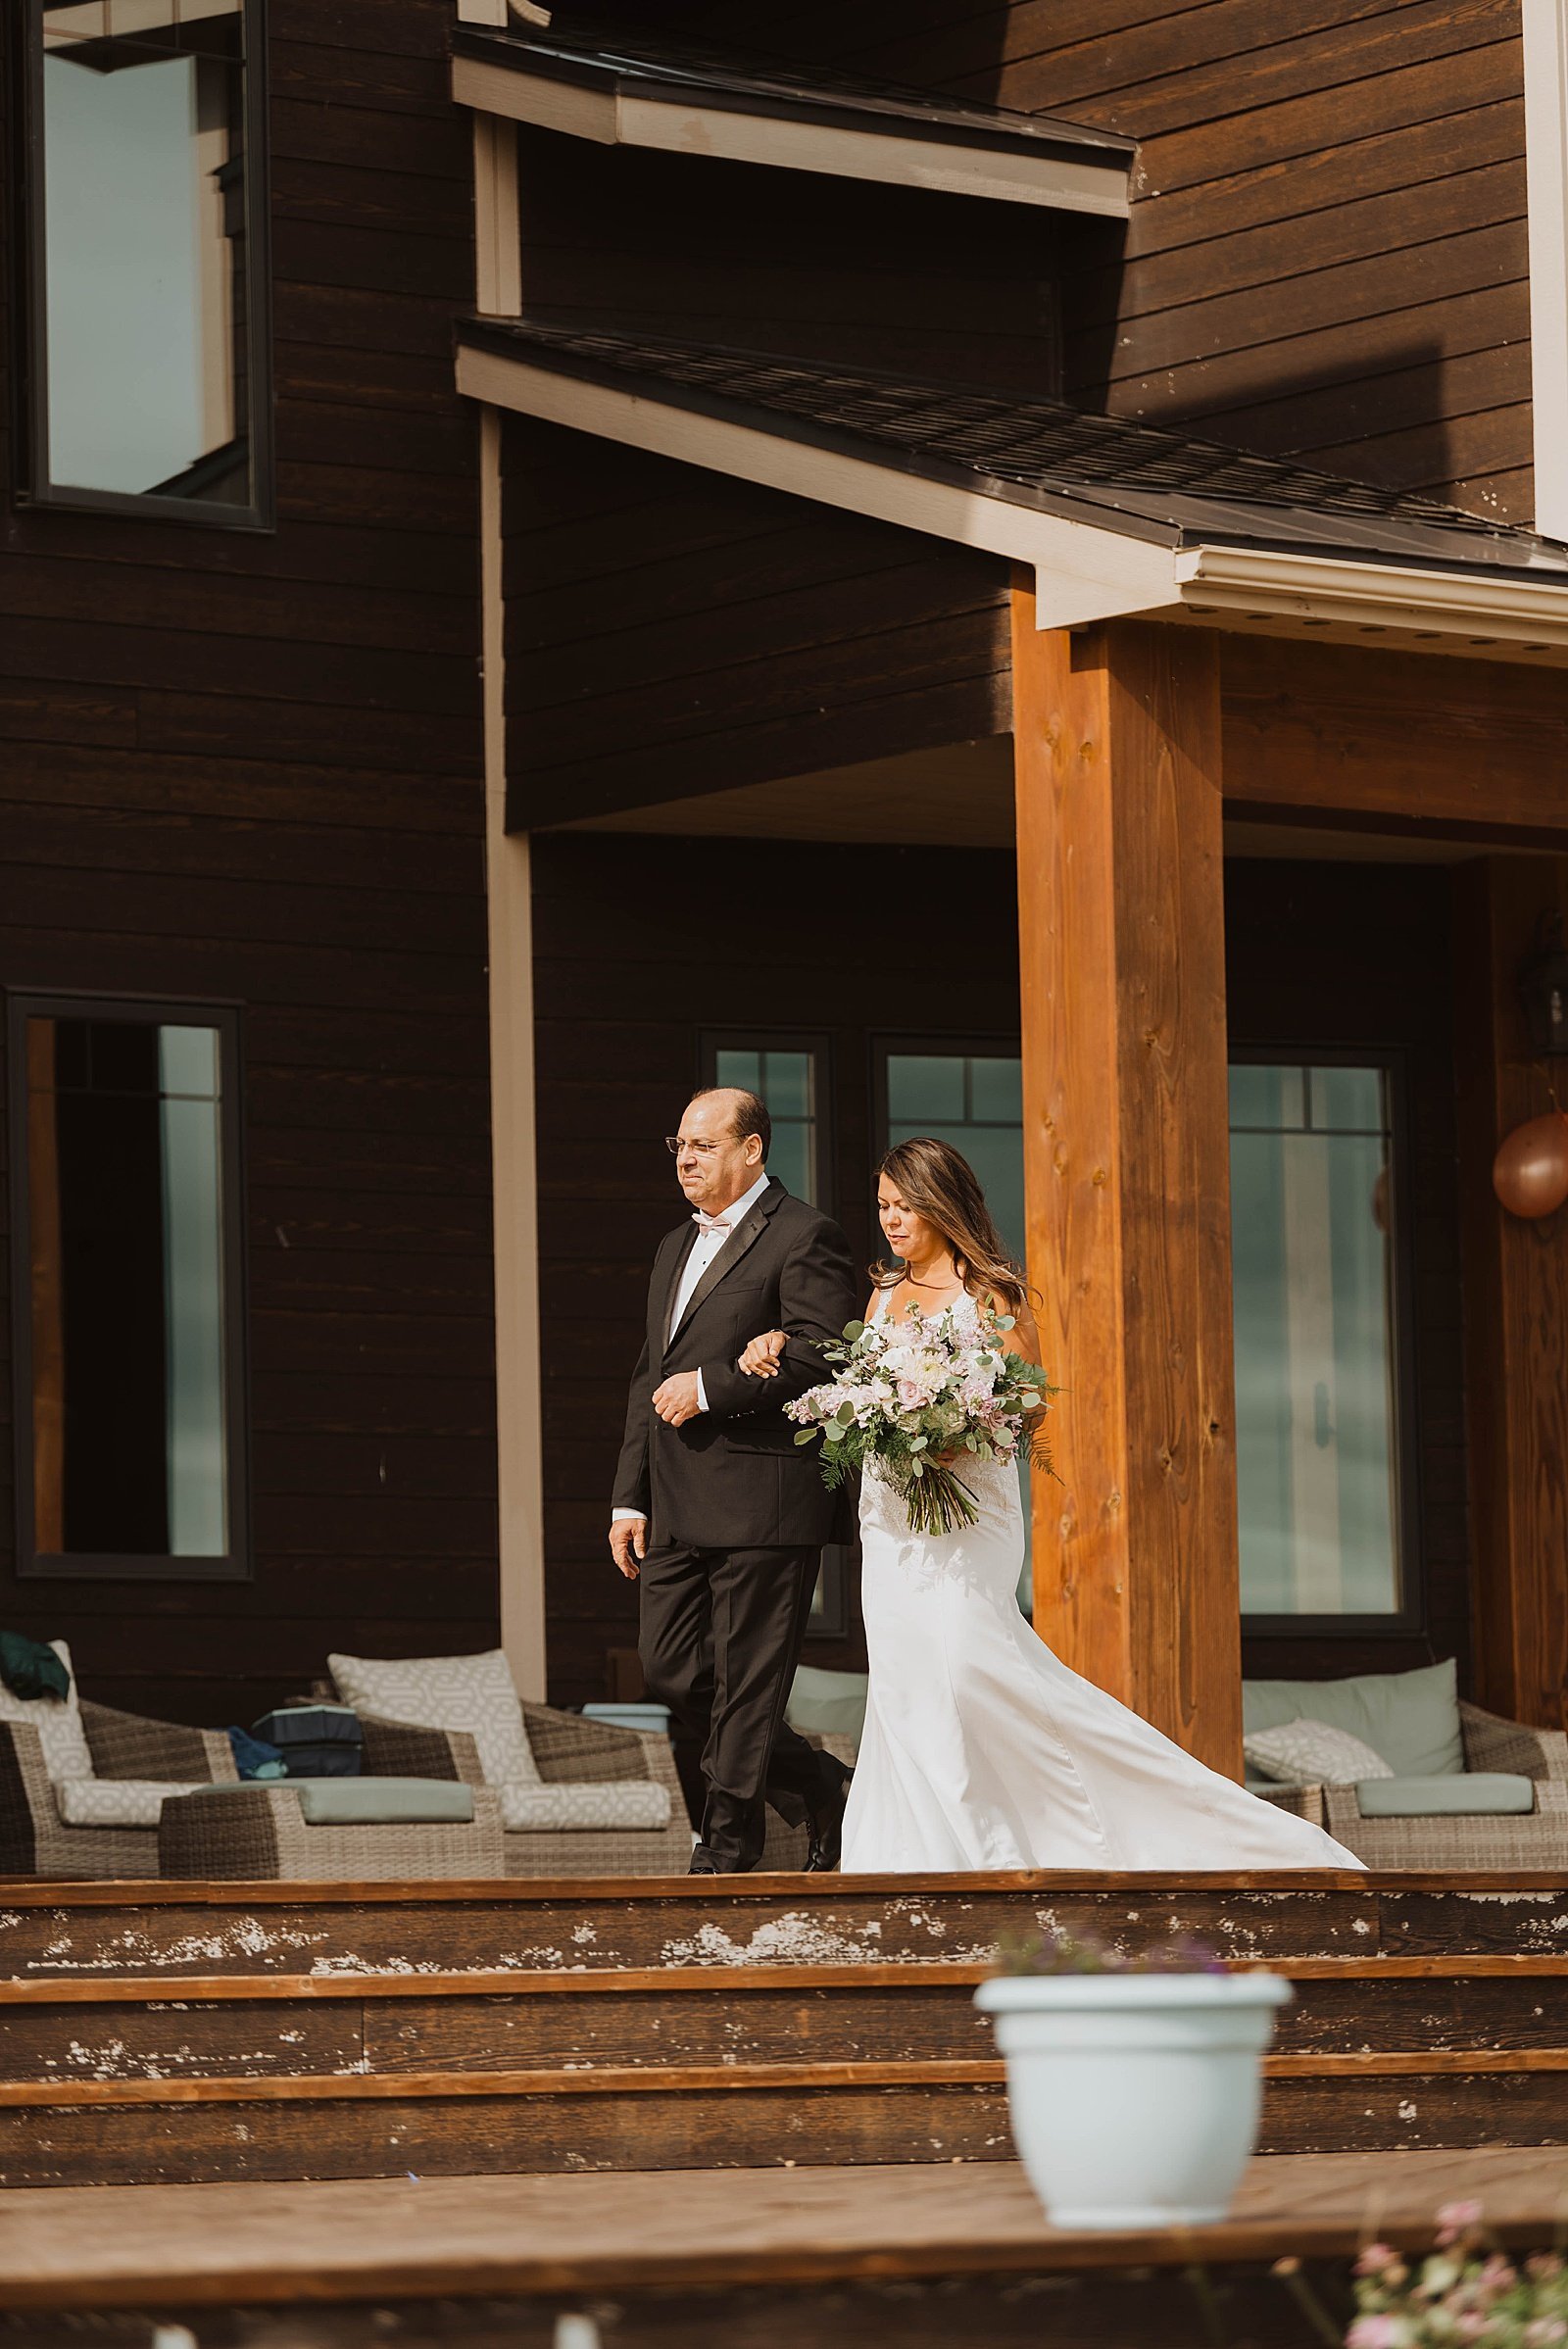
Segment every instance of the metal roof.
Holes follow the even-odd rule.
[[[747,51],[731,50],[664,35],[655,27],[595,20],[568,32],[522,26],[501,31],[460,24],[454,35],[454,54],[505,65],[591,89],[699,102],[705,106],[868,129],[1019,155],[1065,150],[1126,169],[1137,148],[1133,139],[1052,116],[1036,116]]]
[[[1568,546],[1415,493],[1380,487],[1119,417],[1087,415],[1057,400],[1020,398],[866,371],[613,331],[480,318],[460,328],[464,341],[553,371],[816,446],[1120,534],[1177,548],[1219,544],[1443,567],[1538,571],[1559,582],[1568,574]]]

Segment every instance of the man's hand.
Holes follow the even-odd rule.
[[[738,1367],[743,1374],[760,1377],[774,1377],[778,1375],[778,1365],[787,1344],[786,1334],[778,1329],[756,1336],[748,1345],[738,1361]]]
[[[653,1407],[662,1420],[672,1427],[678,1427],[700,1414],[701,1406],[698,1391],[698,1375],[695,1371],[673,1375],[663,1381],[653,1394]]]
[[[645,1557],[648,1522],[645,1516],[618,1519],[612,1522],[609,1538],[614,1563],[625,1579],[635,1582],[639,1577],[641,1560]]]

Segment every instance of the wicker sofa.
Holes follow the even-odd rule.
[[[669,1742],[663,1736],[595,1722],[535,1703],[521,1705],[524,1731],[541,1786],[525,1808],[534,1814],[530,1825],[506,1825],[502,1836],[505,1874],[510,1877],[683,1875],[689,1867],[693,1838]],[[395,1722],[362,1712],[363,1767],[368,1775],[464,1781],[478,1789],[488,1785],[477,1741],[469,1733]],[[662,1826],[616,1824],[620,1788],[661,1788],[666,1795]],[[551,1824],[585,1817],[603,1822],[592,1826]],[[584,1789],[598,1789],[598,1800],[581,1798]],[[639,1808],[640,1817],[652,1816],[653,1806]],[[512,1819],[523,1815],[514,1801]]]
[[[1514,1813],[1484,1811],[1446,1816],[1364,1816],[1362,1793],[1355,1786],[1325,1785],[1302,1790],[1313,1804],[1310,1815],[1374,1870],[1532,1871],[1568,1869],[1568,1733],[1527,1727],[1461,1700],[1459,1707],[1465,1774],[1517,1777],[1532,1782],[1532,1809]]]
[[[1297,1806],[1374,1869],[1510,1871],[1568,1869],[1568,1737],[1558,1729],[1534,1729],[1459,1698],[1454,1662],[1448,1659],[1413,1670],[1320,1682],[1248,1681],[1242,1693],[1248,1765],[1302,1782],[1290,1787]],[[1349,1767],[1333,1775],[1321,1765],[1343,1758]],[[1355,1762],[1362,1757],[1368,1773],[1348,1784]],[[1280,1796],[1249,1777],[1254,1790]]]
[[[360,1717],[363,1732],[362,1766],[368,1775],[466,1782],[498,1796],[504,1833],[505,1874],[517,1877],[664,1875],[687,1872],[693,1839],[670,1745],[662,1736],[520,1702],[506,1655],[500,1648],[466,1654],[378,1659],[334,1652],[327,1660],[340,1696]]]

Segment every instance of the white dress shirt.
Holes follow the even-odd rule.
[[[770,1179],[764,1170],[751,1188],[718,1217],[711,1219],[715,1228],[700,1230],[683,1266],[666,1334],[666,1340],[678,1326],[697,1285],[741,1223],[763,1195]],[[705,1411],[708,1406],[699,1384],[699,1407]]]
[[[680,1323],[690,1299],[700,1280],[766,1190],[770,1179],[764,1169],[751,1188],[717,1217],[711,1219],[712,1228],[700,1230],[683,1265],[665,1336],[666,1341]],[[700,1413],[706,1413],[709,1405],[700,1370],[697,1375],[697,1404]],[[612,1522],[639,1517],[642,1512],[616,1507],[612,1512]]]

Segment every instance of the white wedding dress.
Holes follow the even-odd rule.
[[[972,1459],[959,1472],[980,1506],[978,1523],[944,1537],[916,1536],[893,1488],[868,1475],[861,1481],[862,1603],[871,1673],[865,1726],[845,1816],[842,1868],[847,1873],[1049,1869],[1162,1872],[1363,1866],[1329,1835],[1202,1766],[1122,1703],[1065,1666],[1030,1629],[1015,1598],[1023,1560],[1023,1526],[1016,1467]]]

